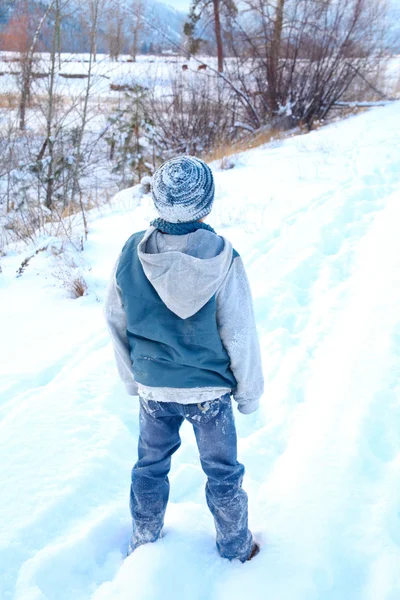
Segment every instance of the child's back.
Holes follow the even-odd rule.
[[[130,548],[158,539],[162,527],[169,489],[167,476],[172,454],[180,444],[179,429],[184,418],[193,423],[203,468],[208,477],[207,502],[216,522],[218,548],[222,556],[246,560],[254,550],[251,535],[247,528],[247,497],[241,486],[244,469],[236,460],[236,434],[230,398],[232,392],[241,412],[250,413],[257,409],[263,386],[260,352],[254,320],[251,295],[242,260],[229,241],[219,236],[208,226],[198,220],[210,212],[214,194],[212,175],[207,165],[196,159],[183,157],[166,162],[154,175],[153,198],[160,215],[170,220],[157,219],[149,229],[132,235],[124,246],[111,279],[106,302],[106,314],[115,349],[118,368],[130,394],[139,394],[141,405],[139,459],[132,473],[131,506],[134,530]]]

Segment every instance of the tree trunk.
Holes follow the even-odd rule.
[[[84,221],[85,235],[85,240],[87,237],[87,228],[86,219],[83,206],[81,193],[79,187],[79,177],[82,164],[82,148],[83,140],[86,129],[88,117],[89,102],[92,85],[92,73],[94,58],[93,48],[95,47],[98,27],[99,11],[99,0],[95,0],[94,6],[95,10],[93,11],[90,35],[90,50],[87,82],[84,99],[81,124],[78,135],[76,146],[75,163],[72,178],[71,200],[71,204],[73,204],[75,200],[75,196],[79,193],[79,201]]]
[[[19,129],[24,131],[26,123],[26,109],[30,96],[30,92],[32,69],[34,54],[37,41],[44,22],[53,6],[55,0],[51,0],[36,29],[30,47],[23,60],[21,58],[21,71],[22,75],[21,96],[19,106]]]
[[[274,28],[273,31],[273,37],[271,43],[269,60],[268,61],[268,84],[269,104],[269,108],[271,116],[275,115],[279,108],[278,97],[278,74],[280,54],[283,23],[283,15],[285,0],[278,0],[276,8]]]
[[[136,62],[137,55],[139,51],[139,37],[142,30],[143,24],[143,16],[144,6],[142,0],[134,0],[132,7],[132,15],[134,16],[134,20],[132,25],[131,30],[133,41],[131,49],[131,54],[133,62]]]
[[[223,72],[223,44],[221,32],[220,13],[220,0],[213,0],[214,12],[214,21],[216,41],[217,45],[218,67],[218,72],[221,73]]]
[[[135,30],[133,35],[134,37],[134,38],[132,46],[131,55],[133,62],[137,62],[136,61],[138,50],[138,34]]]
[[[25,130],[26,120],[26,108],[28,104],[30,95],[31,80],[32,62],[29,56],[25,56],[22,58],[21,56],[21,68],[22,76],[21,89],[21,93],[19,107],[19,128],[21,131]]]
[[[55,21],[51,52],[50,71],[50,77],[48,95],[48,104],[46,130],[46,136],[49,155],[49,159],[47,173],[46,192],[45,205],[48,209],[52,208],[54,188],[54,140],[52,135],[53,131],[54,107],[54,90],[55,84],[56,62],[57,46],[58,32],[60,17],[60,0],[56,0],[55,13]]]

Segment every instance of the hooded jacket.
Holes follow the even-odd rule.
[[[228,240],[205,229],[181,236],[163,234],[151,226],[147,231],[134,234],[125,244],[110,280],[105,303],[105,313],[114,346],[119,373],[125,383],[128,393],[159,401],[171,401],[186,404],[207,401],[231,392],[237,401],[241,412],[248,413],[255,411],[264,388],[259,345],[254,319],[250,288],[241,258]]]

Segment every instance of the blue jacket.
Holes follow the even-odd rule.
[[[181,388],[212,387],[228,387],[236,390],[236,380],[230,366],[230,359],[218,333],[216,298],[216,293],[193,315],[183,318],[168,308],[146,276],[138,255],[137,248],[144,236],[145,230],[131,236],[123,248],[116,273],[116,281],[121,291],[127,322],[127,333],[133,370],[136,381],[147,386]],[[233,257],[238,255],[233,251]]]
[[[152,227],[131,236],[123,248],[110,280],[105,303],[105,313],[114,347],[118,369],[129,393],[161,401],[188,403],[200,402],[231,392],[238,403],[240,412],[249,413],[257,409],[263,390],[263,379],[260,350],[254,317],[250,288],[241,258],[228,240],[208,230],[200,229],[192,233],[179,236],[164,234]]]

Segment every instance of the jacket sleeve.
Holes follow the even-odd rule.
[[[127,325],[126,314],[122,302],[121,291],[117,284],[116,275],[119,259],[113,270],[107,289],[104,306],[104,312],[114,349],[117,367],[120,377],[124,383],[127,391],[129,395],[138,395],[138,388],[133,375],[129,344],[127,336]]]
[[[238,408],[241,413],[248,414],[254,412],[259,406],[259,402],[264,390],[264,383],[260,348],[254,315],[253,304],[250,287],[242,259],[238,255],[234,260],[224,282],[217,293],[217,322],[222,342],[230,358],[230,367],[237,381],[237,387],[233,394],[234,398],[238,403]]]

